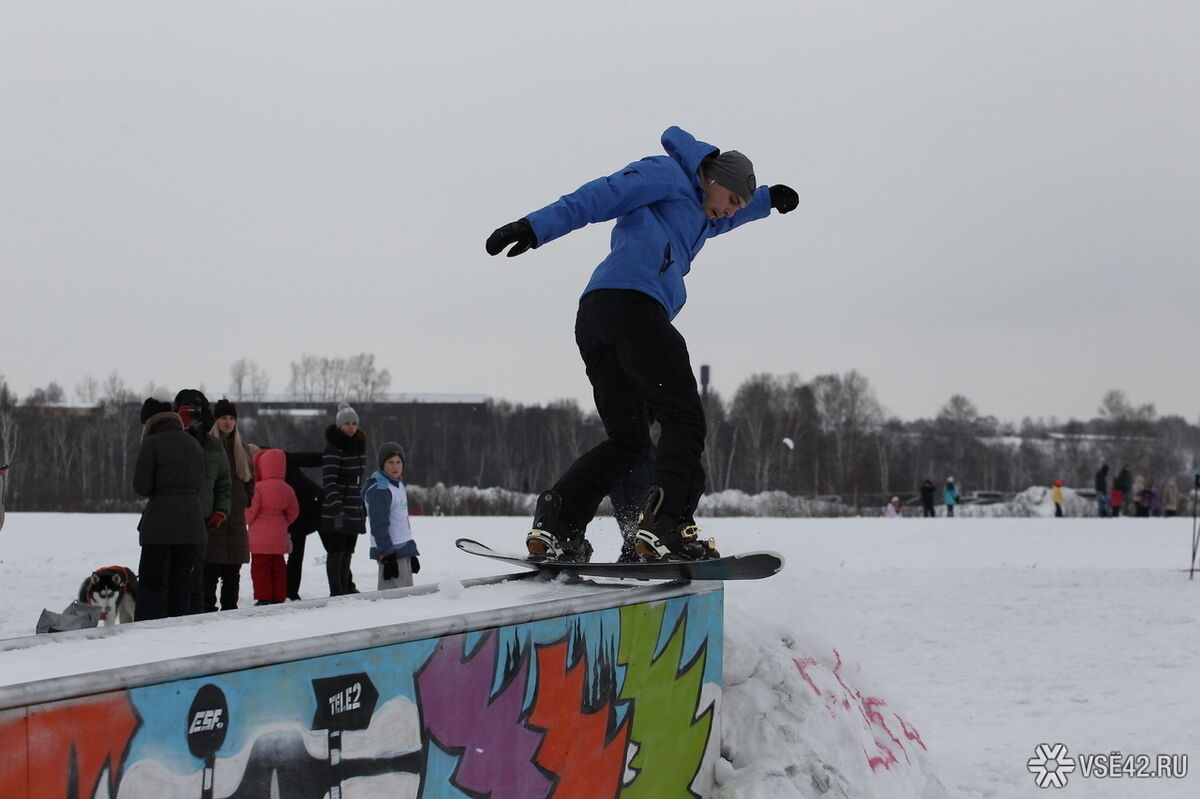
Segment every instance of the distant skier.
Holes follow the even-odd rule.
[[[959,501],[960,493],[953,476],[948,476],[942,490],[943,502],[946,508],[946,513],[947,517],[953,517],[955,508]]]
[[[706,434],[704,413],[685,341],[671,322],[686,302],[684,277],[707,239],[769,214],[772,208],[786,214],[798,207],[798,193],[784,185],[758,187],[750,159],[736,151],[722,151],[673,126],[660,137],[666,154],[643,158],[606,177],[595,179],[555,202],[491,233],[485,250],[494,256],[510,246],[509,258],[545,244],[587,224],[618,219],[611,236],[611,251],[592,274],[578,307],[575,336],[608,438],[578,458],[552,488],[540,494],[526,545],[532,558],[588,561],[592,552],[584,532],[601,500],[618,481],[648,458],[650,413],[661,425],[654,486],[648,492],[635,542],[637,553],[645,558],[704,559],[718,556],[712,541],[701,542],[693,516],[706,482],[701,460]]]
[[[1110,466],[1105,462],[1095,474],[1094,485],[1097,503],[1097,513],[1098,517],[1103,518],[1112,516],[1112,512],[1108,490],[1108,477]]]

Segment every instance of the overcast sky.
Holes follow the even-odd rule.
[[[247,356],[268,369],[272,391],[284,391],[293,359],[374,352],[398,393],[472,392],[526,403],[591,396],[571,333],[578,295],[606,251],[610,224],[595,225],[514,259],[487,257],[482,243],[491,231],[630,161],[660,152],[659,135],[670,124],[753,158],[760,183],[787,182],[800,192],[800,206],[709,242],[688,279],[690,299],[676,323],[726,399],[750,373],[864,373],[889,411],[905,419],[931,416],[956,392],[999,418],[1092,416],[1106,389],[1196,421],[1200,224],[1200,3],[1020,0],[1001,2],[565,2],[561,0],[460,3],[362,2],[47,3],[0,0],[0,371],[17,393],[117,371],[131,387],[203,385],[215,397],[228,387],[230,363]]]

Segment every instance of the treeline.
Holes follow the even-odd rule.
[[[886,494],[912,495],[926,477],[939,485],[951,474],[966,493],[981,491],[1012,493],[1061,478],[1068,486],[1087,489],[1099,464],[1126,465],[1157,486],[1173,479],[1184,492],[1190,487],[1200,442],[1200,428],[1177,416],[1158,417],[1153,405],[1133,405],[1122,391],[1110,391],[1101,399],[1096,418],[1064,422],[1025,419],[1019,426],[982,414],[968,398],[953,395],[934,418],[905,421],[887,415],[865,376],[853,371],[804,381],[796,376],[758,375],[746,380],[728,400],[714,391],[704,397],[709,425],[705,459],[710,491],[781,492],[798,497],[827,499],[849,507],[875,507]],[[406,448],[408,481],[414,485],[492,488],[526,495],[550,485],[578,454],[604,437],[599,421],[572,401],[528,406],[499,401],[472,403],[389,402],[375,390],[385,378],[360,385],[356,407],[372,446],[393,439]],[[141,400],[111,375],[92,401],[68,405],[55,384],[18,399],[0,379],[0,457],[13,465],[7,480],[7,507],[12,510],[73,511],[137,510],[141,504],[129,487],[140,436],[138,413]],[[245,441],[295,451],[318,451],[324,448],[324,430],[332,423],[334,407],[297,396],[293,407],[232,391],[226,394],[236,400]],[[246,374],[246,363],[240,361],[235,377]],[[227,392],[210,392],[213,401]],[[497,509],[512,506],[508,498]]]

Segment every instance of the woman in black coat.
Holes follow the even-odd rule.
[[[286,452],[286,466],[285,481],[295,492],[300,510],[299,517],[287,528],[293,545],[287,560],[287,598],[293,601],[300,601],[299,589],[301,582],[306,539],[309,534],[318,530],[322,514],[323,490],[305,474],[304,468],[323,467],[323,452]]]
[[[325,434],[327,445],[323,453],[322,474],[323,501],[320,534],[327,553],[326,567],[331,596],[358,593],[351,574],[351,561],[359,535],[365,532],[365,519],[361,490],[366,464],[366,436],[358,427],[358,414],[344,401],[339,406],[335,424],[329,427]]]
[[[201,487],[206,475],[204,451],[194,437],[185,432],[180,416],[172,411],[170,403],[149,398],[142,407],[143,436],[134,469],[133,490],[148,499],[138,526],[142,551],[138,571],[139,591],[135,614],[138,621],[188,614],[192,574],[201,567],[199,561],[208,537],[200,500]]]

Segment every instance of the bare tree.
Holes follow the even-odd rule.
[[[370,403],[382,398],[390,386],[391,380],[390,372],[385,369],[381,371],[376,368],[374,354],[363,353],[350,358],[345,364],[344,370],[348,387],[348,396],[359,401]]]
[[[833,484],[843,486],[850,485],[854,503],[857,507],[861,483],[863,462],[868,436],[877,432],[883,418],[883,411],[867,378],[854,369],[840,376],[834,374],[818,376],[812,383],[822,430],[833,439]]]
[[[28,397],[26,397],[25,404],[32,406],[42,406],[62,403],[65,399],[65,390],[56,382],[52,381],[43,388],[35,388]]]
[[[127,386],[116,370],[115,370],[106,377],[101,386],[101,394],[106,405],[113,406],[137,401],[137,397],[134,391]],[[147,391],[145,396],[150,396],[154,391]]]
[[[91,405],[95,405],[100,397],[100,384],[96,377],[89,373],[74,385],[74,395],[79,402]]]
[[[261,401],[268,389],[270,380],[266,372],[255,360],[242,357],[233,363],[230,368],[230,374],[231,382],[229,391],[237,402],[248,400],[255,402]]]

